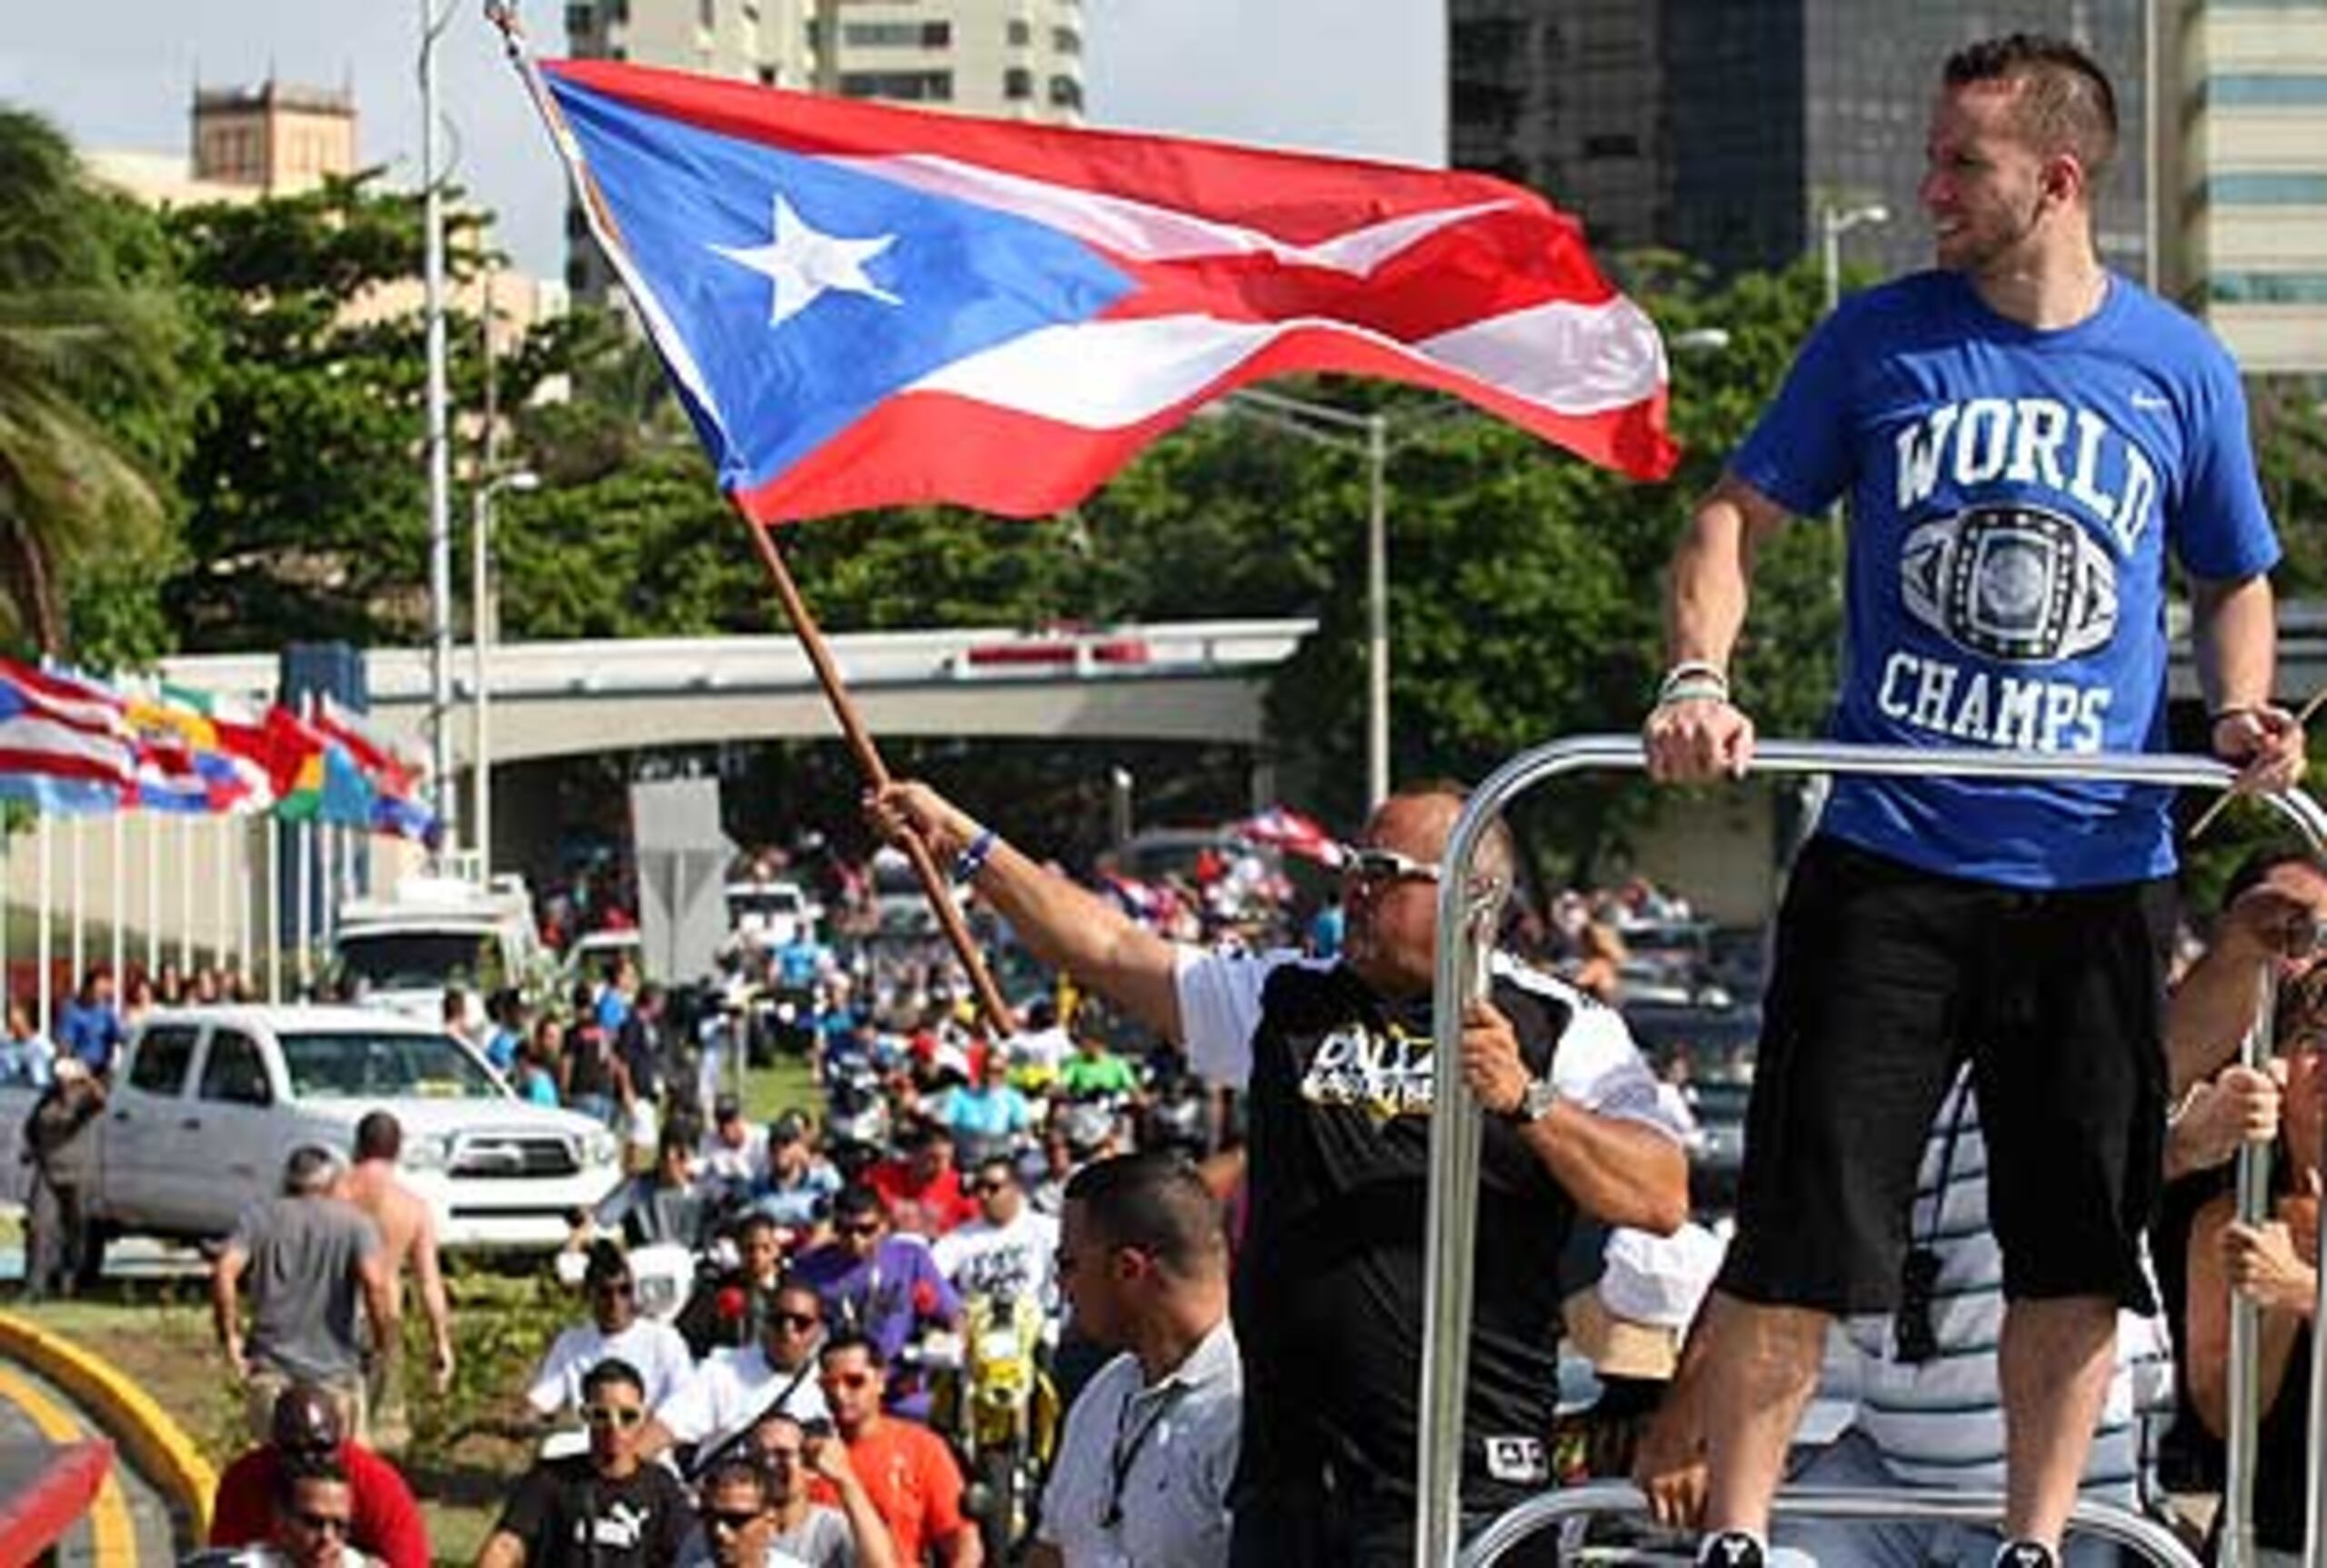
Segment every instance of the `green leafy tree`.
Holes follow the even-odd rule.
[[[379,193],[368,175],[328,181],[315,192],[245,205],[196,206],[169,215],[185,280],[221,349],[183,484],[188,503],[188,564],[166,584],[165,604],[186,645],[202,650],[306,638],[345,638],[360,643],[412,641],[425,623],[424,335],[417,285],[423,256],[418,196]],[[474,324],[448,311],[454,408],[478,405]],[[472,215],[447,225],[448,275],[458,279],[480,263]]]
[[[47,654],[104,658],[157,644],[162,632],[151,616],[124,615],[119,580],[152,571],[170,549],[170,472],[185,448],[188,388],[185,367],[198,357],[169,282],[159,231],[145,215],[85,185],[64,137],[35,115],[0,107],[0,592],[14,635]],[[75,647],[76,621],[90,634]]]

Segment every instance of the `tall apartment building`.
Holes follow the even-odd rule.
[[[1857,228],[1845,243],[1848,261],[1888,275],[1928,264],[1929,237],[1915,204],[1929,104],[1944,56],[1971,39],[2023,28],[2075,39],[2110,72],[2119,96],[2124,150],[2104,187],[2102,246],[2113,264],[2141,276],[2146,269],[2143,137],[2148,120],[2142,0],[1989,0],[1935,5],[1925,0],[1450,0],[1450,161],[1527,183],[1584,220],[1597,247],[1669,247],[1724,272],[1786,265],[1817,245],[1821,209],[1884,206],[1890,221]]]
[[[2178,243],[2168,250],[2165,285],[2220,334],[2249,373],[2327,375],[2327,0],[2182,0],[2172,29],[2179,45],[2167,55],[2177,74],[2178,120],[2164,142],[2162,185],[2177,196],[2168,230]]]
[[[802,90],[820,87],[820,63],[840,95],[975,115],[1068,125],[1081,123],[1084,105],[1084,19],[1081,0],[570,0],[565,15],[569,49],[575,56],[615,59]],[[613,279],[574,211],[569,211],[568,280],[578,295],[604,297]],[[821,55],[827,20],[836,36],[829,62]]]

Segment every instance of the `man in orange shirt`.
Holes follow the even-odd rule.
[[[892,1534],[899,1563],[924,1563],[925,1551],[934,1546],[940,1568],[983,1568],[983,1552],[979,1533],[962,1513],[963,1477],[946,1444],[925,1426],[884,1413],[884,1365],[876,1344],[858,1333],[844,1331],[830,1335],[820,1352],[821,1382],[835,1427],[847,1450],[848,1461]]]

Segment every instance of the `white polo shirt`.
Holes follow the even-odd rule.
[[[1134,1355],[1120,1353],[1092,1378],[1069,1412],[1054,1473],[1045,1492],[1039,1539],[1058,1548],[1068,1568],[1217,1568],[1228,1562],[1231,1518],[1228,1495],[1238,1456],[1242,1398],[1241,1363],[1233,1327],[1225,1314],[1176,1370],[1150,1387]]]
[[[715,1350],[687,1383],[653,1413],[676,1443],[713,1446],[736,1434],[764,1415],[779,1410],[803,1422],[828,1416],[814,1358],[792,1372],[774,1368],[760,1344]]]

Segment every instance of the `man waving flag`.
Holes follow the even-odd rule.
[[[947,499],[1007,515],[1040,515],[1072,504],[1211,397],[1263,377],[1322,370],[1390,377],[1456,394],[1595,462],[1653,479],[1671,472],[1663,350],[1652,323],[1599,275],[1575,222],[1528,191],[1485,176],[1267,152],[1185,140],[1019,125],[814,96],[601,61],[540,64],[545,106],[594,225],[666,362],[728,490],[746,515],[762,524],[885,504]]]

